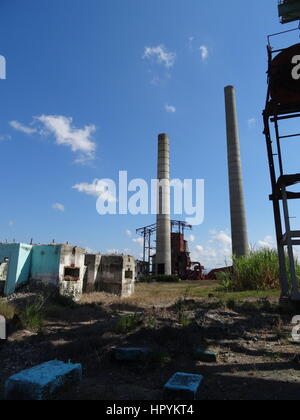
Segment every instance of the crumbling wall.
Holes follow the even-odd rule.
[[[34,246],[31,273],[31,279],[33,283],[56,287],[62,295],[70,297],[75,300],[79,300],[82,294],[83,284],[83,280],[85,272],[85,264],[84,266],[85,253],[84,249],[68,245],[39,245],[41,246]]]
[[[128,297],[134,293],[135,277],[135,259],[130,256],[117,255],[109,256],[105,255],[101,257],[100,271],[100,275],[99,290],[102,291],[113,294],[123,297]]]
[[[101,277],[100,274],[101,255],[90,254],[86,254],[85,259],[85,266],[87,267],[84,279],[83,290],[84,293],[88,293],[93,292],[99,290],[100,286]]]
[[[59,288],[62,295],[68,296],[77,301],[80,299],[83,291],[83,281],[85,274],[86,270],[85,261],[85,249],[68,245],[62,245],[61,250],[59,270]]]

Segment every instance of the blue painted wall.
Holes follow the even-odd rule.
[[[24,244],[0,244],[0,261],[3,262],[5,258],[9,259],[8,273],[4,291],[5,295],[8,295],[14,293],[15,289],[22,284],[26,283],[29,279],[30,270],[31,262],[31,258],[32,246]]]
[[[18,286],[25,283],[29,281],[30,275],[31,266],[32,258],[32,251],[33,247],[30,245],[24,244],[20,243],[17,273],[17,281],[16,286]]]
[[[33,246],[32,256],[31,273],[31,278],[35,280],[53,282],[58,281],[59,267],[60,263],[61,249],[61,245],[43,245],[39,246]]]

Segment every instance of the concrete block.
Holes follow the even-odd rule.
[[[194,353],[194,359],[200,361],[210,363],[216,363],[218,358],[218,353],[211,351],[207,351],[199,349],[196,349]]]
[[[169,400],[197,400],[199,394],[200,388],[204,378],[202,375],[188,374],[179,372],[173,375],[168,382],[164,385],[164,399]]]
[[[10,377],[6,382],[5,387],[5,400],[29,400],[34,401],[53,400],[56,396],[58,392],[70,386],[75,385],[82,380],[82,368],[80,364],[68,364],[58,361],[50,361],[19,373]]]
[[[131,348],[127,347],[121,348],[122,347],[118,347],[114,349],[114,358],[118,361],[124,361],[133,362],[144,361],[150,354],[150,350],[147,348]]]

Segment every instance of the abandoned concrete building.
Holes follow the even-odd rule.
[[[96,255],[86,254],[85,262],[87,269],[84,281],[84,292],[91,292],[95,291],[111,293],[123,297],[128,297],[134,293],[136,263],[134,257],[127,255]]]
[[[11,295],[21,286],[29,283],[37,285],[52,286],[58,289],[61,295],[71,297],[75,300],[79,300],[82,294],[97,291],[101,291],[128,298],[134,291],[135,277],[135,260],[132,256],[124,255],[87,255],[85,249],[76,246],[55,244],[46,245],[15,244],[0,244],[0,294]]]
[[[60,294],[71,297],[75,300],[79,300],[82,294],[83,286],[83,279],[86,271],[85,262],[85,249],[68,245],[52,245],[42,245],[34,246],[32,252],[31,274],[30,281],[35,284],[52,285],[58,288],[60,292]]]

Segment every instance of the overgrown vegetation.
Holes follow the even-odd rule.
[[[22,324],[23,328],[27,329],[35,333],[41,333],[43,329],[44,325],[44,302],[41,300],[36,300],[34,303],[28,304],[25,308],[20,311],[19,317]]]
[[[275,250],[267,249],[256,251],[252,251],[249,256],[239,258],[235,257],[233,259],[233,267],[231,271],[222,272],[217,274],[220,284],[219,291],[227,292],[242,291],[274,290],[280,288],[279,279],[279,268],[278,255]],[[298,263],[296,263],[296,269],[300,276],[300,267]]]
[[[65,307],[71,308],[73,309],[77,307],[77,305],[72,296],[68,296],[62,295],[59,293],[57,293],[51,300],[56,304],[60,306]]]
[[[133,331],[142,324],[143,320],[143,316],[140,314],[132,314],[134,315],[130,315],[122,316],[117,322],[115,328],[115,332],[118,334],[127,334],[132,331]]]
[[[190,290],[188,287],[185,291],[184,295],[176,302],[174,307],[175,311],[177,314],[177,318],[178,322],[182,327],[186,327],[191,324],[192,320],[189,316],[188,310],[189,311],[194,309],[194,301],[187,300],[190,292]]]
[[[238,312],[246,312],[273,313],[273,314],[282,312],[279,305],[271,302],[267,298],[263,298],[256,300],[252,301],[248,301],[238,300],[234,298],[228,298],[225,303],[225,307],[231,310]]]

